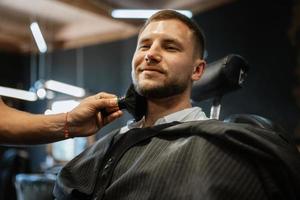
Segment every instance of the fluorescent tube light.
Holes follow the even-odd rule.
[[[20,99],[30,101],[35,101],[37,100],[37,96],[36,93],[28,91],[17,89],[16,89],[5,87],[0,86],[0,96],[5,96]]]
[[[45,88],[51,90],[58,92],[59,92],[73,96],[78,97],[84,97],[86,93],[84,89],[79,87],[64,83],[52,80],[49,80],[45,82]]]
[[[41,53],[45,53],[47,50],[47,46],[45,41],[38,24],[37,22],[33,22],[30,26],[30,28],[32,32],[34,38],[38,48]]]
[[[142,19],[146,19],[153,15],[155,13],[161,10],[157,9],[153,10],[143,9],[116,9],[112,11],[111,15],[115,18],[125,18],[130,19],[128,18]],[[175,10],[178,12],[190,18],[192,17],[192,12],[188,10]]]

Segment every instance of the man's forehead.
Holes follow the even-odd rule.
[[[165,37],[174,37],[178,36],[181,38],[190,37],[192,34],[192,32],[187,25],[180,21],[175,19],[170,19],[166,20],[163,20],[150,22],[139,35],[139,40],[150,37],[153,35],[161,35]]]

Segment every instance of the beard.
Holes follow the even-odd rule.
[[[160,99],[169,97],[177,95],[183,93],[187,88],[189,84],[189,81],[187,80],[188,79],[179,81],[180,80],[170,80],[170,79],[164,83],[163,84],[150,87],[144,87],[140,85],[137,79],[136,80],[134,76],[132,76],[133,82],[134,87],[137,93],[142,96],[146,97],[148,99]]]

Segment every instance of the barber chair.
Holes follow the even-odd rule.
[[[0,200],[14,200],[17,198],[16,195],[16,191],[14,185],[14,179],[17,173],[28,173],[29,171],[29,164],[28,155],[26,151],[19,149],[8,148],[0,157]]]
[[[208,99],[212,99],[212,104],[210,114],[210,119],[219,119],[220,112],[221,108],[221,100],[224,95],[242,88],[243,87],[249,71],[249,66],[246,60],[242,57],[235,54],[231,54],[227,56],[208,65],[203,76],[199,80],[194,82],[192,89],[192,95],[191,97],[194,102],[199,102]],[[283,133],[285,132],[282,127],[263,117],[257,115],[249,114],[234,114],[229,116],[224,119],[225,122],[244,123],[253,125],[262,128],[276,132]]]
[[[222,97],[228,93],[233,92],[240,89],[244,87],[244,84],[248,74],[249,69],[249,65],[247,61],[242,57],[238,55],[234,54],[230,54],[212,63],[208,64],[204,74],[198,81],[194,82],[192,89],[192,95],[191,97],[194,102],[199,102],[208,99],[212,99],[212,104],[210,112],[210,119],[214,119],[219,120],[219,118],[221,107],[221,103]],[[271,131],[272,133],[276,134],[284,140],[289,142],[294,142],[292,138],[286,131],[283,127],[269,119],[263,117],[258,115],[252,114],[233,114],[226,117],[223,121],[230,123],[239,123],[248,124]]]
[[[229,92],[242,88],[244,82],[247,76],[247,73],[249,69],[249,66],[245,59],[238,55],[231,54],[208,65],[204,72],[202,76],[199,80],[194,82],[192,89],[192,100],[198,102],[208,99],[213,98],[213,103],[211,108],[210,119],[219,119],[219,117],[221,106],[221,102],[222,96]]]
[[[56,176],[52,174],[17,174],[15,180],[15,185],[17,193],[17,199],[20,200],[52,200],[53,198],[52,193],[56,178]]]

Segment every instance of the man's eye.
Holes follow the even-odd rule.
[[[172,46],[167,46],[166,49],[170,51],[177,51],[178,49],[176,47]]]
[[[150,45],[141,45],[140,44],[139,49],[143,49],[141,50],[146,49],[150,48]]]

